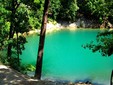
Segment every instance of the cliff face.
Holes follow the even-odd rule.
[[[74,23],[76,23],[78,28],[82,28],[80,27],[85,28],[99,28],[99,22],[95,20],[91,19],[87,19],[83,17],[82,17],[77,20],[78,21]]]
[[[55,23],[51,22],[48,22],[47,25],[47,32],[51,32],[55,30],[65,29],[74,30],[78,28],[101,28],[112,29],[113,28],[113,24],[112,24],[107,20],[103,21],[103,23],[101,24],[97,21],[99,20],[89,19],[88,19],[82,16],[82,17],[79,18],[74,22],[65,21],[61,20]]]
[[[80,28],[113,28],[113,24],[112,24],[107,20],[103,21],[103,22],[101,25],[98,20],[90,19],[88,19],[82,16],[83,17],[78,18],[75,22],[72,23],[67,21],[59,21],[58,23],[62,26],[66,27],[70,27],[71,29],[71,27]]]
[[[91,19],[87,19],[83,17],[80,17],[82,18],[78,18],[75,22],[61,21],[63,20],[58,21],[59,26],[60,28],[62,27],[66,27],[69,28],[67,27],[72,28],[100,28],[100,25],[98,21]],[[57,24],[57,26],[58,26],[58,25]]]

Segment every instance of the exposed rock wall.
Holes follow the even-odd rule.
[[[78,28],[106,28],[113,29],[113,25],[109,22],[106,21],[101,24],[99,24],[99,22],[95,20],[91,19],[87,19],[83,17],[80,18],[76,20],[76,22],[61,21],[61,20],[55,23],[51,22],[48,22],[47,24],[46,33],[50,33],[51,32],[63,29],[76,30]],[[37,30],[33,30],[29,32],[29,34],[38,33],[39,35],[40,31],[39,29]]]
[[[62,21],[58,21],[58,23],[54,24],[51,23],[53,22],[49,22],[47,25],[47,30],[51,30],[55,29],[59,30],[58,29],[68,28],[71,29],[84,28],[99,28],[100,27],[97,21],[95,20],[90,20],[86,19],[83,17],[80,18],[75,21],[77,22],[74,22]]]

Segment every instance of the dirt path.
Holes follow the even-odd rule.
[[[0,65],[0,85],[68,85],[68,84],[54,83],[56,82],[48,81],[39,81],[35,79],[31,79],[31,78],[18,72],[17,71],[7,67],[3,65]]]
[[[93,84],[89,84],[81,83],[82,84],[78,83],[74,84],[68,83],[63,83],[48,81],[40,81],[36,79],[32,79],[29,77],[18,72],[17,71],[3,65],[0,65],[0,85],[91,85]]]

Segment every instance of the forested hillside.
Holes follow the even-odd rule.
[[[42,20],[44,5],[44,0],[0,0],[0,50],[2,50],[8,48],[7,51],[7,57],[9,60],[14,52],[15,52],[18,59],[17,59],[19,63],[19,56],[25,48],[24,49],[24,44],[27,42],[25,36],[22,35],[24,33],[34,29],[40,29]],[[82,17],[86,18],[87,19],[96,20],[98,23],[100,27],[108,28],[112,28],[113,20],[113,0],[50,0],[49,12],[48,13],[49,19],[47,20],[52,21],[61,21],[74,22],[78,19]],[[20,36],[19,34],[20,32],[21,34]],[[13,47],[13,51],[12,49]]]
[[[111,0],[66,0],[68,1],[62,0],[51,0],[51,2],[49,10],[49,18],[57,21],[58,20],[74,21],[76,21],[76,19],[82,16],[83,16],[89,19],[96,19],[101,24],[108,21],[111,23],[113,23],[113,1]],[[15,2],[16,12],[16,16],[14,16],[18,19],[20,17],[23,19],[27,17],[28,19],[28,23],[25,24],[29,27],[26,27],[30,29],[35,29],[40,28],[41,24],[42,17],[44,6],[43,8],[44,0],[29,0],[31,1],[23,0],[17,0],[16,4]],[[13,6],[11,1],[14,1],[12,0],[1,0],[0,3],[1,7],[0,8],[0,16],[1,14],[0,20],[1,24],[0,25],[3,29],[3,26],[9,27],[10,25],[10,20],[9,20],[11,16],[11,9]],[[23,15],[27,16],[22,18]],[[20,12],[21,14],[21,15],[19,14]],[[4,24],[2,24],[3,22]],[[4,22],[5,20],[5,23]]]

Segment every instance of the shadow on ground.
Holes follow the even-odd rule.
[[[4,68],[4,65],[2,69],[1,67],[3,66],[0,66],[0,85],[67,85],[69,84],[57,83],[59,82],[45,81],[39,81],[35,79],[31,79],[31,78],[18,72],[17,71],[7,67]]]
[[[26,75],[24,75],[20,73],[15,70],[12,69],[5,66],[4,68],[4,66],[0,66],[0,85],[101,85],[103,84],[98,84],[96,83],[92,84],[87,81],[87,82],[79,80],[77,81],[74,82],[76,83],[69,83],[68,81],[63,83],[64,82],[60,82],[56,81],[57,82],[53,81],[55,82],[51,81],[43,80],[44,81],[39,81],[36,79],[32,79]],[[84,83],[77,83],[81,81],[82,82],[86,82]]]

